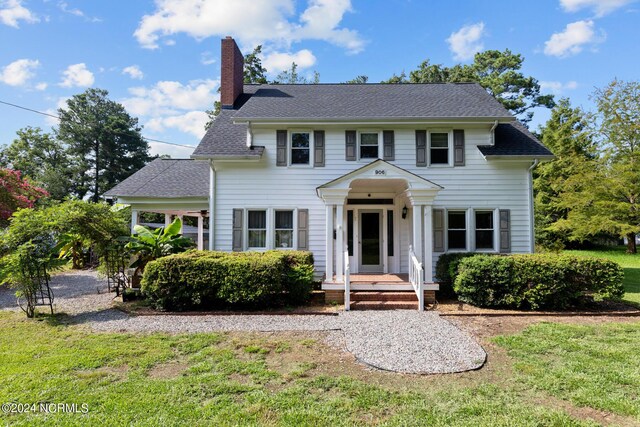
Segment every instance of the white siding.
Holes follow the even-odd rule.
[[[216,163],[217,176],[215,249],[231,251],[232,213],[233,208],[296,208],[309,209],[309,248],[315,255],[317,271],[323,272],[325,264],[325,209],[323,201],[316,196],[316,188],[369,162],[345,162],[345,128],[325,128],[325,167],[276,167],[275,151],[276,139],[276,128],[259,128],[254,125],[253,130],[254,146],[265,146],[265,152],[261,161],[256,163]],[[415,167],[415,128],[395,128],[395,159],[392,163],[444,187],[436,197],[434,208],[498,208],[511,210],[512,252],[528,252],[530,247],[529,237],[528,174],[529,162],[485,161],[475,146],[490,144],[489,126],[469,127],[465,128],[465,167]],[[406,249],[410,240],[411,208],[408,217],[401,221],[399,253],[403,272],[407,270],[407,258]]]

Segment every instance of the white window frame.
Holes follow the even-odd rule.
[[[297,209],[293,208],[273,208],[273,214],[272,229],[273,229],[271,246],[277,250],[295,250],[297,247]],[[276,246],[276,233],[279,229],[276,229],[276,212],[291,212],[292,216],[292,226],[291,233],[292,231],[291,246],[289,247],[282,247]],[[280,229],[281,230],[290,230],[288,229]]]
[[[313,167],[314,163],[314,134],[313,130],[305,129],[292,129],[288,131],[288,142],[287,146],[288,154],[288,166],[295,168],[306,168]],[[296,164],[292,163],[293,157],[293,133],[309,133],[309,164]]]
[[[444,220],[445,230],[446,252],[467,252],[469,249],[470,232],[469,234],[470,225],[469,210],[466,208],[451,208],[445,210],[445,216]],[[449,248],[449,213],[463,213],[465,216],[465,248]],[[463,230],[461,229],[452,229],[455,230]]]
[[[295,250],[298,246],[298,207],[282,206],[270,207],[256,206],[244,208],[243,235],[243,246],[245,251],[264,251],[276,249],[277,250]],[[288,248],[281,248],[275,247],[275,211],[291,211],[293,214],[293,231],[292,246]],[[249,238],[248,217],[250,211],[262,211],[266,212],[266,247],[249,247]]]
[[[377,129],[363,129],[358,131],[357,136],[357,157],[358,161],[367,162],[374,161],[377,159],[383,159],[383,150],[382,131]],[[377,158],[361,158],[361,134],[377,134],[378,138],[378,154]]]
[[[427,161],[428,167],[451,167],[453,164],[453,129],[428,129],[427,132]],[[448,163],[440,163],[432,164],[431,145],[431,135],[434,134],[443,134],[443,133],[448,135],[448,144],[447,148],[448,152],[447,155]]]
[[[473,220],[473,242],[474,252],[488,252],[490,253],[497,252],[496,247],[497,240],[496,239],[496,215],[497,209],[489,208],[484,209],[482,208],[477,208],[472,210]],[[491,230],[492,234],[493,246],[490,248],[478,248],[477,243],[476,232],[478,231],[476,219],[476,213],[480,212],[485,213],[490,213],[492,217],[492,221],[493,229],[480,229],[486,231]]]
[[[243,226],[245,237],[244,247],[248,250],[261,251],[267,250],[269,247],[269,214],[268,209],[264,208],[246,208],[245,211],[245,220]],[[255,228],[249,229],[249,212],[265,212],[265,247],[255,247],[249,246],[249,230],[264,230]]]

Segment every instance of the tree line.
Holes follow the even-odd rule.
[[[11,143],[0,148],[0,167],[21,172],[22,178],[46,191],[50,199],[61,200],[66,198],[89,199],[94,202],[99,201],[103,193],[141,168],[151,160],[148,143],[142,136],[138,119],[131,116],[121,104],[109,99],[107,90],[92,88],[67,100],[65,108],[58,109],[59,125],[49,133],[38,127],[27,127],[17,131],[16,139]]]

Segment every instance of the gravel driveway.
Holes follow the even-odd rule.
[[[55,299],[55,311],[69,313],[73,323],[85,324],[97,331],[112,332],[143,332],[191,333],[221,331],[332,331],[328,339],[333,345],[339,343],[362,363],[381,369],[398,372],[427,374],[460,372],[479,368],[484,364],[486,354],[480,345],[470,336],[434,312],[420,312],[412,310],[340,312],[338,316],[315,315],[216,315],[194,316],[165,315],[151,316],[132,316],[111,308],[113,294],[107,292],[106,282],[98,278],[94,271],[79,271],[57,275],[51,281]],[[0,289],[0,309],[15,309],[15,298],[12,290]]]

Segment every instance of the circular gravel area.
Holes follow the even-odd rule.
[[[192,333],[226,331],[333,331],[327,338],[332,345],[339,345],[354,355],[360,362],[379,369],[407,373],[430,374],[460,372],[480,368],[486,360],[486,354],[481,346],[469,335],[439,316],[437,312],[420,312],[413,310],[373,311],[360,311],[340,312],[338,316],[314,315],[208,315],[188,316],[172,315],[132,316],[112,308],[113,293],[107,293],[106,281],[97,277],[95,271],[74,271],[54,276],[51,281],[55,299],[55,311],[69,313],[72,323],[85,324],[97,331],[112,332],[141,332]],[[0,288],[0,309],[17,309],[13,290]]]

